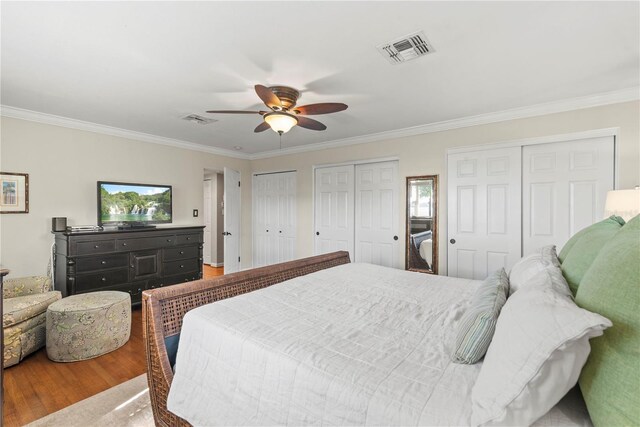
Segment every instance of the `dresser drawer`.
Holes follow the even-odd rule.
[[[129,251],[162,248],[175,245],[176,239],[176,235],[166,235],[166,236],[135,238],[118,239],[116,245],[117,251]]]
[[[190,272],[199,271],[199,261],[195,259],[188,259],[184,260],[180,260],[167,262],[163,263],[163,276],[168,276],[176,274],[185,274]]]
[[[195,258],[199,257],[199,246],[184,246],[182,247],[170,248],[164,250],[164,261],[170,261],[184,259]]]
[[[79,255],[88,255],[102,253],[113,252],[115,249],[115,240],[96,240],[98,241],[84,242],[77,242],[76,247],[76,253]]]
[[[176,244],[178,245],[194,243],[202,243],[202,234],[200,233],[196,233],[192,234],[188,234],[178,235],[176,237]]]
[[[123,268],[128,266],[128,257],[126,253],[120,254],[107,254],[99,256],[83,257],[76,258],[76,272],[78,273],[122,267]]]
[[[120,284],[126,283],[128,280],[129,271],[128,267],[123,269],[92,273],[78,274],[75,279],[75,288],[76,292],[89,291]]]

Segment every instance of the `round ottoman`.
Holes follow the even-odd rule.
[[[101,291],[74,295],[50,304],[46,313],[46,348],[49,359],[58,362],[71,362],[89,359],[105,354],[122,346],[129,340],[131,327],[131,302],[129,293],[114,291]]]

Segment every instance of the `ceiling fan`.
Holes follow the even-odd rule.
[[[270,128],[281,135],[287,132],[293,127],[297,125],[304,128],[319,131],[325,130],[326,126],[322,123],[316,120],[303,116],[308,115],[316,115],[333,113],[345,110],[349,107],[342,103],[320,103],[301,106],[296,106],[296,103],[300,96],[300,92],[293,88],[285,86],[274,86],[268,87],[261,85],[255,85],[255,91],[258,96],[271,111],[220,110],[211,110],[206,113],[226,114],[258,114],[262,116],[264,121],[253,130],[257,133]]]

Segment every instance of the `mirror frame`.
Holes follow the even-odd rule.
[[[438,189],[438,175],[423,175],[419,176],[406,176],[406,182],[405,217],[405,270],[434,274],[438,274]],[[435,216],[432,224],[433,238],[433,253],[431,266],[431,270],[416,268],[411,268],[409,265],[410,255],[409,250],[410,246],[410,225],[411,221],[409,205],[410,201],[410,182],[414,180],[433,180],[433,209]]]

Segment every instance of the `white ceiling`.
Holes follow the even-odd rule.
[[[338,140],[556,101],[640,87],[640,2],[157,2],[1,2],[1,104],[9,106],[230,150],[242,145],[242,153],[252,154],[279,149],[278,135],[273,132],[252,133],[261,117],[245,115],[215,115],[218,122],[203,126],[180,120],[183,115],[214,109],[261,109],[253,84],[293,86],[303,91],[299,104],[342,101],[350,106],[346,112],[314,117],[328,125],[324,132],[295,128],[282,138],[283,148]],[[413,61],[391,66],[378,52],[375,46],[422,29],[437,52]]]

